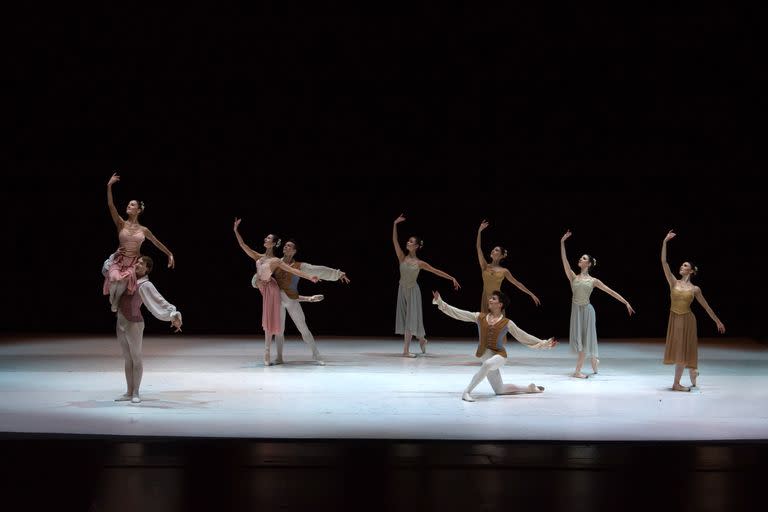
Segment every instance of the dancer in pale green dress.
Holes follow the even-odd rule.
[[[411,236],[406,245],[407,255],[402,251],[398,238],[397,225],[406,220],[402,214],[393,222],[392,240],[399,263],[400,277],[398,292],[395,330],[396,334],[404,334],[403,357],[416,357],[409,349],[412,336],[418,337],[422,353],[426,353],[426,346],[427,342],[423,320],[421,292],[416,279],[421,269],[431,272],[439,276],[452,281],[455,289],[461,288],[458,281],[447,273],[433,267],[417,257],[417,252],[423,245],[423,240],[416,236]]]
[[[589,300],[592,292],[595,287],[604,291],[625,305],[630,316],[635,312],[628,301],[601,281],[590,276],[589,272],[597,263],[596,259],[588,254],[582,255],[578,261],[580,272],[577,276],[569,265],[565,247],[565,242],[571,235],[570,229],[562,236],[560,244],[562,263],[573,293],[571,310],[569,344],[572,350],[578,357],[576,367],[572,376],[578,378],[588,378],[581,371],[586,356],[590,356],[593,372],[597,375],[599,366],[595,311]]]

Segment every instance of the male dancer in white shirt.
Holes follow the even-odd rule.
[[[314,337],[307,327],[305,317],[300,302],[318,302],[324,299],[323,295],[300,296],[297,289],[298,278],[294,279],[294,275],[277,268],[273,276],[280,287],[281,304],[280,315],[281,328],[279,335],[276,336],[278,353],[276,361],[277,365],[283,363],[282,353],[283,349],[286,311],[290,316],[300,333],[304,342],[311,348],[314,360],[320,365],[324,365],[315,343]],[[345,273],[337,269],[322,266],[299,262],[294,259],[298,247],[294,240],[290,240],[284,244],[282,261],[288,265],[312,276],[317,276],[321,280],[336,281],[340,280],[344,283],[350,282]]]
[[[119,298],[117,315],[116,332],[122,351],[125,363],[125,375],[127,390],[125,394],[117,398],[116,401],[130,401],[137,404],[141,402],[139,390],[143,374],[142,347],[144,326],[144,322],[140,309],[143,304],[157,319],[170,322],[176,333],[181,331],[182,319],[181,312],[173,305],[166,301],[147,277],[153,266],[153,260],[148,256],[141,256],[136,265],[137,289],[133,295],[124,294]],[[108,270],[115,253],[104,264],[103,272]]]

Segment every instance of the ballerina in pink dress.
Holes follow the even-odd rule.
[[[105,277],[103,287],[103,294],[109,296],[112,311],[117,312],[119,300],[123,293],[133,294],[137,288],[136,266],[141,256],[140,247],[146,238],[168,256],[168,268],[175,268],[174,256],[168,248],[156,238],[148,228],[140,224],[138,220],[139,216],[144,210],[144,203],[136,200],[129,201],[126,211],[127,220],[120,217],[114,204],[112,192],[112,185],[121,179],[115,172],[108,182],[107,189],[108,205],[112,219],[117,227],[120,244]]]
[[[280,309],[281,305],[280,289],[272,274],[278,268],[316,283],[320,279],[316,276],[312,276],[288,265],[274,255],[274,249],[280,246],[281,240],[274,234],[267,235],[264,240],[265,253],[261,254],[246,245],[238,230],[242,219],[236,217],[233,228],[235,235],[240,246],[247,255],[256,261],[257,272],[252,279],[252,286],[259,289],[263,297],[262,324],[265,334],[265,342],[264,363],[266,367],[272,365],[270,354],[271,343],[274,337],[281,334]]]

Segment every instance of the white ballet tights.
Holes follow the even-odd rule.
[[[487,378],[493,390],[496,395],[503,395],[517,393],[539,392],[540,390],[535,386],[519,386],[511,384],[504,384],[499,370],[506,362],[506,358],[500,355],[494,353],[487,348],[485,352],[481,357],[482,364],[479,370],[473,377],[463,394],[462,398],[467,401],[475,401],[471,398],[470,394],[474,389],[483,379]],[[536,387],[536,391],[532,390]]]
[[[308,328],[300,301],[289,298],[281,289],[280,328],[280,334],[276,335],[278,355],[278,361],[282,363],[282,356],[286,316],[286,311],[299,331],[303,340],[310,348],[314,359],[320,362],[321,358],[312,334]]]
[[[124,366],[127,389],[127,393],[117,400],[130,400],[135,403],[139,403],[140,399],[139,390],[143,375],[142,345],[143,339],[144,322],[130,322],[124,317],[122,313],[118,312],[117,317],[116,334],[121,347],[124,359]]]

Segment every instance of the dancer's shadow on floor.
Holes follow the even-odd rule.
[[[208,408],[209,404],[216,402],[220,402],[222,400],[204,400],[191,398],[191,395],[203,393],[215,394],[215,391],[195,390],[179,390],[177,391],[167,391],[154,393],[142,394],[140,403],[136,404],[129,401],[101,400],[91,400],[67,402],[65,407],[74,407],[82,409],[102,409],[116,407],[124,407],[129,406],[156,409],[183,409],[196,408],[203,409]]]

